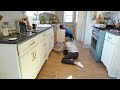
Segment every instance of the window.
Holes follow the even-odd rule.
[[[39,15],[40,14],[46,12],[44,11],[37,11]]]
[[[26,14],[30,16],[35,17],[35,13],[36,14],[38,13],[35,11],[26,11]]]
[[[73,22],[73,11],[64,11],[64,22]]]

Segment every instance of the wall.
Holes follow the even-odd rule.
[[[64,11],[56,11],[55,14],[56,12],[56,17],[57,15],[60,21],[60,24],[63,24],[63,15]]]
[[[86,13],[88,12],[84,11],[78,11],[78,15],[76,25],[75,26],[76,30],[75,33],[77,42],[78,41],[82,41],[83,43],[85,31],[86,21]]]
[[[23,17],[23,12],[21,11],[0,11],[0,15],[4,16],[3,17],[1,21],[0,20],[0,25],[2,25],[4,21],[5,22],[10,22],[11,28],[13,28],[14,30],[15,26],[15,20],[19,19]],[[0,28],[1,28],[1,27],[0,26]]]
[[[73,22],[71,23],[64,23],[63,19],[64,17],[64,11],[56,11],[56,15],[59,17],[60,23],[60,24],[64,24],[67,28],[70,28],[73,32],[74,34],[75,30],[75,21],[76,15],[76,11],[73,11]]]
[[[91,39],[92,31],[92,27],[95,22],[95,21],[92,20],[91,15],[91,11],[87,11],[86,23],[85,30],[85,34],[83,43],[83,47],[89,48],[91,44]]]

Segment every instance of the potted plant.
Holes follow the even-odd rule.
[[[40,18],[40,24],[44,24],[45,22],[45,17],[44,16],[40,16],[39,20]]]

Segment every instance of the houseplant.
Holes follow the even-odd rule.
[[[45,22],[45,17],[44,16],[40,16],[39,20],[40,18],[40,24],[44,24]]]

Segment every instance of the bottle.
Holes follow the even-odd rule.
[[[34,19],[33,20],[33,25],[32,23],[33,30],[35,30],[37,26],[37,25]]]
[[[20,33],[20,30],[19,21],[15,21],[15,24],[17,32]]]

